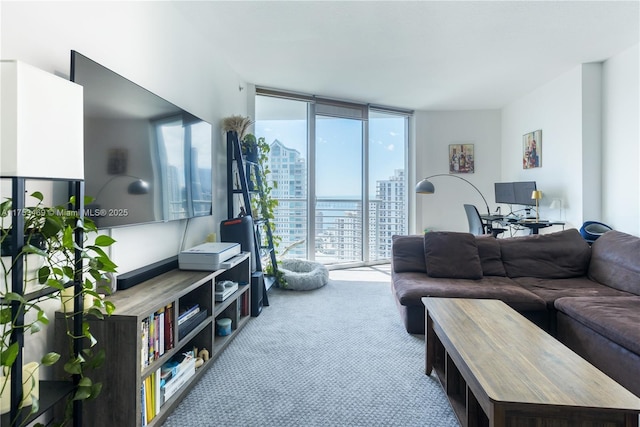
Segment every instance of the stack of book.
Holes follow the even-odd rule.
[[[164,354],[168,350],[172,349],[174,345],[174,308],[172,304],[168,304],[167,306],[160,309],[143,320],[141,326],[141,364],[142,368],[148,366]]]
[[[197,304],[193,304],[181,312],[178,318],[178,339],[182,339],[198,325],[207,317],[207,310],[201,307]]]
[[[146,377],[143,381],[141,388],[141,425],[144,426],[150,423],[160,411],[160,408],[162,404],[160,369],[158,369],[152,374]]]
[[[187,352],[173,359],[162,366],[161,371],[160,393],[161,397],[161,404],[164,404],[168,400],[179,390],[180,390],[195,373],[195,363],[196,359],[193,352]]]

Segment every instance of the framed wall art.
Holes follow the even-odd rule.
[[[541,156],[542,134],[542,130],[537,130],[532,132],[528,133],[523,136],[523,169],[527,169],[541,167]]]
[[[449,144],[449,173],[474,173],[474,144]]]
[[[128,154],[128,150],[123,148],[113,148],[108,150],[108,157],[107,170],[108,174],[114,175],[127,174]]]

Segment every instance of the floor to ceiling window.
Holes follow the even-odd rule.
[[[327,264],[364,261],[363,238],[364,234],[363,223],[363,178],[362,174],[363,142],[363,122],[359,120],[316,115],[315,154],[315,260]]]
[[[278,251],[280,257],[312,259],[327,264],[353,264],[381,262],[390,259],[391,235],[407,233],[406,160],[409,112],[401,112],[378,108],[372,109],[365,105],[324,100],[314,97],[273,95],[272,91],[257,90],[255,117],[255,135],[266,138],[270,145],[269,164],[272,179],[278,183],[272,194],[280,201],[276,213],[276,234],[282,238]]]
[[[407,115],[381,110],[370,110],[368,125],[369,131],[368,156],[368,190],[369,198],[368,209],[370,226],[368,231],[369,261],[386,260],[391,259],[391,239],[393,235],[403,235],[408,233],[407,196],[406,158],[408,134],[408,120]]]

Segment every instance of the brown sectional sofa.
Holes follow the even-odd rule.
[[[634,393],[640,396],[640,324],[640,238],[616,231],[606,232],[590,246],[574,228],[562,232],[501,239],[454,232],[433,232],[420,236],[394,236],[392,260],[392,291],[408,333],[424,334],[424,308],[421,297],[481,298],[501,300],[550,333]]]

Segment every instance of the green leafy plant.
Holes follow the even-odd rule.
[[[268,165],[269,155],[271,148],[264,137],[257,138],[252,134],[246,134],[241,143],[242,154],[248,157],[250,161],[256,164],[256,168],[249,168],[256,173],[251,173],[248,178],[251,182],[251,187],[254,191],[251,198],[251,209],[260,220],[259,226],[260,236],[264,239],[267,234],[267,226],[270,228],[272,237],[274,250],[276,251],[283,238],[276,233],[275,211],[278,206],[278,200],[272,196],[272,191],[278,188],[278,183],[270,177],[271,171]],[[284,281],[284,276],[271,266],[271,258],[269,258],[265,271],[266,274],[274,276],[281,285]]]
[[[74,299],[93,300],[92,305],[80,311],[65,310],[64,317],[69,355],[65,358],[64,371],[78,379],[78,385],[70,399],[70,403],[74,400],[91,399],[97,397],[101,389],[101,383],[93,383],[88,374],[90,370],[101,365],[105,355],[101,352],[93,352],[92,347],[97,343],[91,332],[87,320],[90,316],[101,318],[114,312],[115,306],[110,302],[102,299],[101,294],[109,293],[109,273],[116,273],[116,266],[104,250],[115,242],[110,236],[99,235],[89,244],[90,236],[99,232],[92,220],[82,217],[65,206],[45,207],[42,193],[36,192],[30,195],[37,200],[36,205],[18,213],[24,215],[25,243],[19,252],[19,256],[38,255],[45,261],[37,271],[37,282],[41,287],[36,298],[27,298],[13,289],[10,280],[15,263],[2,260],[3,286],[0,292],[3,303],[0,307],[0,364],[4,372],[8,372],[17,360],[19,350],[17,342],[11,343],[10,338],[13,331],[19,328],[25,333],[35,334],[50,322],[41,302],[57,299],[64,308]],[[11,215],[15,215],[10,198],[0,204],[0,243],[4,245],[6,240],[11,238]],[[60,360],[62,355],[49,351],[40,360],[40,365],[51,366]],[[73,327],[74,315],[82,315],[82,333],[76,334]],[[74,345],[78,339],[90,344],[79,354],[75,354]],[[18,313],[24,313],[24,322],[20,324],[10,304],[18,308]],[[0,392],[8,387],[8,376],[0,378]],[[38,400],[32,395],[32,414],[39,410]],[[81,231],[83,236],[82,246],[76,245],[76,235]],[[69,419],[71,404],[69,404],[66,418],[59,424],[64,426]],[[80,262],[76,264],[76,251],[79,255]],[[73,206],[75,201],[72,197],[69,206]],[[86,204],[92,200],[87,197]]]
[[[249,177],[255,190],[252,194],[251,201],[251,205],[252,212],[255,212],[262,222],[263,232],[268,224],[272,232],[275,248],[280,243],[281,237],[275,234],[276,225],[275,222],[275,210],[278,205],[278,200],[272,196],[272,191],[278,187],[277,181],[271,180],[270,177],[271,172],[268,166],[270,147],[263,136],[258,138],[251,134],[247,134],[241,143],[243,150],[256,153],[256,162],[257,168],[250,168],[255,173],[251,173]]]

